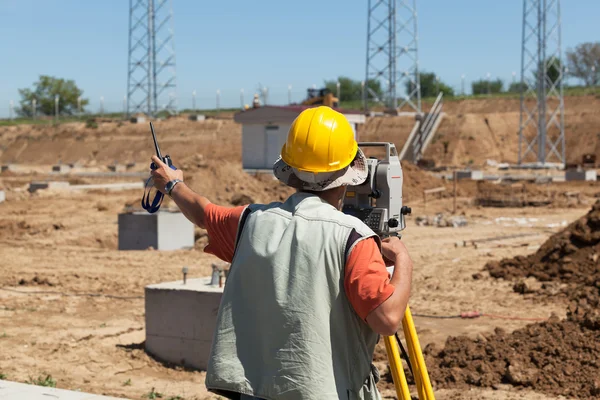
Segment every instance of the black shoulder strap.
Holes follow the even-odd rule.
[[[349,255],[350,250],[356,242],[362,238],[362,234],[361,236],[355,229],[352,229],[347,241],[345,250],[345,254],[346,260]]]
[[[251,211],[251,206],[247,206],[244,210],[240,218],[239,224],[238,225],[238,229],[234,249],[237,248],[237,245],[241,237],[242,231],[248,216],[251,214],[252,210]]]

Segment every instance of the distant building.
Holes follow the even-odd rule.
[[[245,171],[270,171],[274,163],[279,156],[282,148],[287,138],[288,131],[296,117],[304,110],[312,107],[304,106],[262,106],[264,107],[250,109],[237,113],[234,117],[235,122],[242,124],[242,166]],[[364,123],[366,119],[365,115],[358,111],[342,111],[352,126],[357,140],[356,129],[357,125]]]

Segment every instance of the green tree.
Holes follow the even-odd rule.
[[[336,80],[326,80],[324,83],[326,88],[330,90],[335,95],[337,95],[337,84],[339,81],[340,87],[340,102],[346,101],[359,100],[362,98],[362,82],[359,80],[354,80],[348,77],[341,76]],[[383,97],[383,93],[380,82],[376,80],[369,80],[367,87],[379,97]]]
[[[521,84],[521,82],[515,82],[510,84],[508,91],[510,93],[520,93],[521,91],[521,87],[523,87],[526,91],[527,87],[527,84],[525,83]]]
[[[453,88],[448,85],[440,80],[437,80],[435,73],[427,72],[421,72],[420,75],[421,97],[437,97],[439,92],[443,92],[445,96],[454,96],[454,92]],[[407,81],[405,86],[407,93],[411,93],[414,89],[414,82]]]
[[[20,107],[17,111],[20,115],[28,117],[32,116],[32,102],[35,98],[36,104],[36,114],[49,115],[54,115],[55,111],[55,96],[59,95],[59,113],[63,115],[72,115],[77,112],[78,98],[82,96],[83,91],[79,89],[73,80],[66,80],[45,75],[41,75],[38,81],[34,83],[33,89],[25,88],[18,90],[21,97],[20,103]],[[82,110],[90,102],[82,97],[81,102]]]
[[[472,92],[474,95],[485,94],[491,93],[489,94],[501,93],[503,90],[503,82],[501,79],[493,80],[484,80],[483,79],[476,81],[472,82],[471,87],[472,85]]]
[[[554,57],[550,57],[545,61],[546,67],[546,74],[547,78],[546,83],[546,87],[550,87],[550,85],[554,84],[559,80],[560,76],[560,72],[563,67],[561,62],[559,58]],[[543,69],[543,65],[539,65],[541,66],[533,73],[533,78],[536,83],[538,78],[539,71]]]
[[[577,45],[574,49],[568,49],[566,52],[567,66],[569,71],[569,75],[577,78],[583,80],[586,86],[593,86],[598,85],[600,73],[600,42],[588,42]]]

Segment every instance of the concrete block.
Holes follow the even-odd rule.
[[[80,168],[84,166],[83,165],[81,162],[77,161],[76,162],[68,163],[67,165],[72,169],[76,168]]]
[[[151,247],[157,250],[174,250],[190,248],[194,247],[194,226],[181,212],[164,212],[160,211],[154,214],[150,214],[145,212],[123,213],[118,215],[118,246],[119,250],[145,250]]]
[[[146,118],[143,116],[139,116],[135,117],[132,117],[130,120],[131,123],[135,123],[139,124],[144,123],[146,122]]]
[[[89,393],[72,391],[68,390],[39,386],[1,380],[0,381],[0,399],[5,400],[47,400],[51,399],[60,400],[120,400],[117,398],[91,394]]]
[[[12,172],[16,172],[18,168],[17,167],[15,164],[5,164],[0,167],[0,172],[10,171]]]
[[[28,191],[32,193],[38,190],[48,189],[55,190],[68,190],[70,186],[69,182],[63,181],[34,181],[30,183]]]
[[[467,179],[476,180],[482,180],[483,178],[483,171],[457,171],[456,176],[457,176],[457,180]]]
[[[211,278],[200,278],[198,279],[188,279],[186,285],[181,281],[150,285],[145,288],[146,351],[159,359],[177,364],[199,369],[206,371],[219,307],[222,295],[223,288],[210,285]]]
[[[125,172],[127,169],[126,165],[120,164],[112,164],[114,165],[109,165],[108,168],[110,171],[117,172]]]
[[[597,181],[597,170],[566,170],[565,173],[565,181]]]
[[[4,202],[6,199],[5,191],[1,190],[0,191],[0,203]]]
[[[69,172],[71,168],[69,165],[65,164],[57,164],[52,167],[52,171],[54,172],[63,173],[67,173]]]
[[[189,116],[189,120],[194,121],[204,121],[206,119],[205,115],[199,114],[193,114]]]

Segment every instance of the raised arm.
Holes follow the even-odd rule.
[[[207,198],[196,193],[184,184],[183,179],[183,172],[180,170],[174,170],[161,161],[158,157],[152,155],[152,161],[159,167],[150,173],[154,179],[154,184],[157,189],[165,194],[165,187],[168,182],[177,179],[182,180],[174,188],[171,193],[171,197],[186,217],[192,222],[202,228],[205,228],[205,212],[206,206],[211,203]]]

